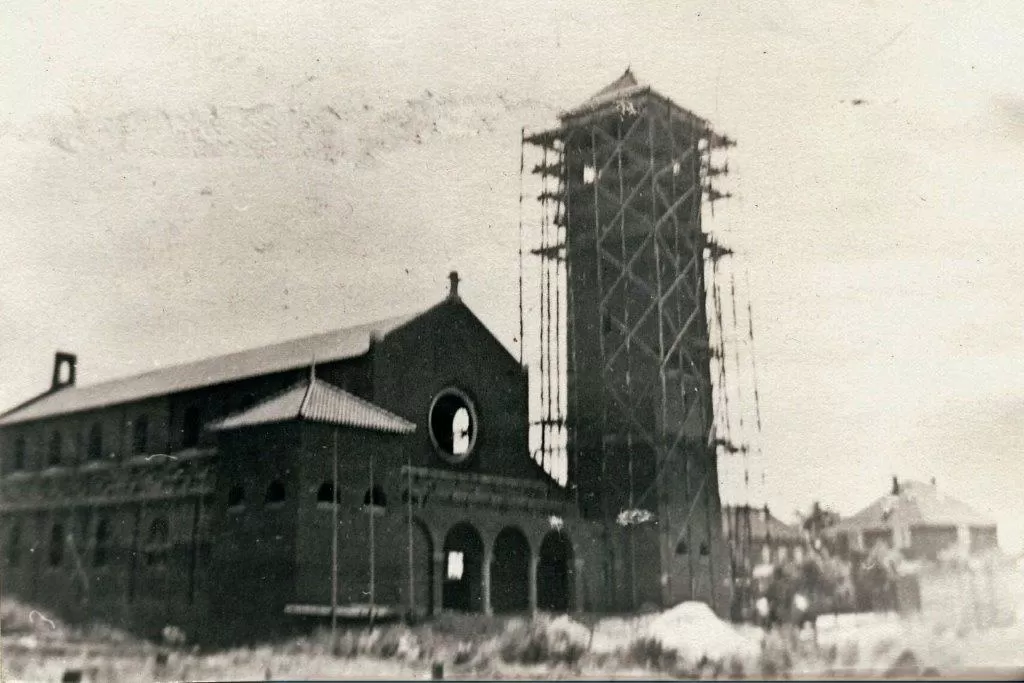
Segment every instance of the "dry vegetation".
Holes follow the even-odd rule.
[[[567,617],[527,619],[448,615],[411,628],[400,624],[342,631],[333,647],[327,630],[287,641],[212,652],[181,648],[170,650],[103,627],[73,628],[58,622],[51,623],[25,605],[6,600],[1,605],[4,681],[59,681],[65,669],[82,669],[86,680],[121,682],[145,680],[224,680],[386,678],[429,678],[434,663],[442,663],[446,678],[493,678],[666,677],[675,678],[808,677],[969,675],[980,672],[1019,679],[1024,670],[1024,635],[1019,610],[1008,610],[979,627],[978,615],[964,610],[928,611],[910,619],[890,615],[844,615],[821,618],[817,645],[808,633],[791,638],[718,622],[702,604],[687,603],[664,613],[630,618]],[[1024,585],[1018,573],[1007,578],[1006,604],[1024,606]]]

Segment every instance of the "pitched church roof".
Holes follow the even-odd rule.
[[[418,312],[291,340],[275,344],[160,369],[141,374],[85,386],[70,386],[42,396],[0,417],[0,427],[48,417],[105,407],[119,404],[308,366],[313,358],[322,363],[357,357],[368,352],[373,337],[382,337],[422,314]]]
[[[332,425],[352,427],[397,434],[407,434],[415,431],[415,425],[402,417],[313,376],[283,392],[268,398],[249,408],[209,424],[208,428],[216,432],[290,421],[306,421]]]
[[[898,493],[882,496],[854,515],[844,519],[828,530],[832,532],[840,532],[891,529],[895,523],[910,526],[958,526],[963,525],[979,527],[995,526],[995,522],[979,513],[964,503],[940,492],[935,485],[916,481],[899,482]]]

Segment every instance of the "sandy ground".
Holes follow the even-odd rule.
[[[665,678],[658,668],[637,666],[625,652],[634,641],[653,635],[694,659],[702,651],[748,653],[746,671],[755,675],[751,662],[783,662],[791,678],[885,676],[898,662],[910,660],[918,673],[945,677],[1024,679],[1024,572],[1010,577],[999,613],[981,614],[961,609],[926,609],[911,618],[888,614],[829,615],[819,619],[817,641],[808,629],[792,644],[749,626],[735,627],[716,620],[704,606],[693,602],[658,615],[627,618],[588,619],[592,629],[574,622],[564,622],[588,651],[576,665],[542,663],[534,665],[504,663],[494,634],[501,634],[502,624],[484,624],[479,616],[447,629],[428,625],[433,652],[428,655],[401,651],[386,658],[368,656],[334,657],[325,652],[322,642],[304,641],[202,654],[172,653],[164,666],[157,665],[156,646],[132,641],[117,644],[111,636],[65,637],[39,621],[21,624],[20,634],[2,636],[2,681],[59,681],[67,669],[82,670],[85,681],[112,683],[175,680],[249,680],[430,679],[433,662],[443,662],[445,678],[543,678]],[[474,639],[472,654],[457,663],[460,644]],[[413,631],[422,641],[426,630]]]

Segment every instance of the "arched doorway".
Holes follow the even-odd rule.
[[[444,549],[442,608],[470,612],[482,611],[482,571],[484,546],[479,534],[473,526],[465,521],[450,528],[445,538]]]
[[[494,542],[491,575],[491,605],[495,613],[523,612],[529,610],[529,589],[530,547],[527,539],[521,531],[513,527],[507,527],[499,533]]]
[[[544,538],[540,547],[537,571],[537,595],[538,609],[553,612],[566,612],[572,607],[572,595],[574,578],[572,545],[567,535],[560,531],[551,531]]]

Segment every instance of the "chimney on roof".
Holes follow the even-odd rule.
[[[448,296],[448,300],[454,302],[460,300],[458,290],[460,279],[457,271],[451,271],[449,275],[450,285]]]
[[[931,477],[931,480],[930,480],[932,488],[937,486],[935,477]]]
[[[896,476],[893,476],[892,481],[892,495],[899,495],[900,491],[900,487],[898,479]]]
[[[53,372],[51,386],[51,391],[56,391],[65,387],[75,385],[76,377],[76,368],[77,358],[75,354],[58,351],[55,354]]]

